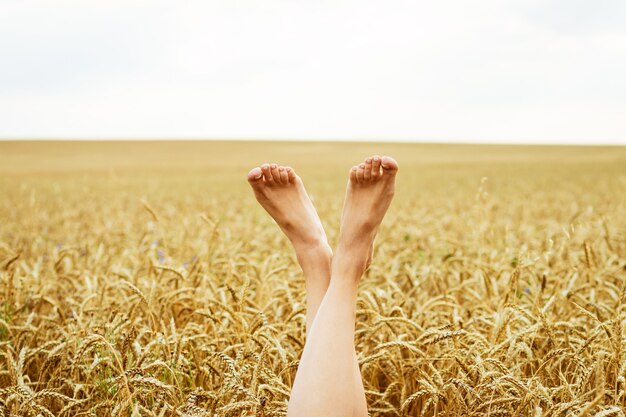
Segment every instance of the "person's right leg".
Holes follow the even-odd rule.
[[[393,198],[397,164],[392,158],[384,157],[382,161],[382,169],[371,169],[371,164],[361,164],[351,170],[342,218],[339,242],[332,264],[330,285],[313,321],[298,368],[288,407],[288,417],[325,416],[347,417],[353,416],[356,409],[354,377],[354,333],[357,289],[360,278],[366,267],[371,246],[379,226]]]
[[[331,269],[332,252],[318,216],[300,178],[296,174],[292,168],[269,164],[264,164],[249,171],[248,179],[259,202],[274,219],[292,243],[305,278],[306,294],[306,331],[307,337],[316,314],[329,286]],[[367,406],[363,384],[356,353],[353,353],[355,393],[355,407],[354,417],[368,417]],[[371,157],[368,162],[380,169],[380,158],[377,157],[375,162]]]

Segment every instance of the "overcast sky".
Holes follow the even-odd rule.
[[[200,0],[144,1],[134,0],[0,0],[0,138],[203,138],[356,139],[472,142],[606,143],[626,144],[626,0],[439,0],[435,1],[253,0]]]

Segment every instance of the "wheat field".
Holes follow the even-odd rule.
[[[359,292],[355,342],[371,416],[624,416],[626,401],[626,153],[625,147],[553,147],[265,142],[0,142],[0,416],[283,416],[305,337],[304,283],[292,249],[275,224],[256,203],[244,179],[248,169],[265,161],[292,165],[303,178],[331,239],[335,243],[348,168],[370,154],[392,154],[400,164],[396,198],[378,234],[373,262],[362,281]]]

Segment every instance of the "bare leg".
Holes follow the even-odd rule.
[[[378,228],[393,198],[397,163],[391,158],[385,157],[381,159],[361,164],[351,170],[345,200],[338,247],[332,262],[330,284],[311,327],[296,376],[289,403],[288,417],[316,416],[343,417],[353,416],[355,412],[354,355],[354,339],[356,300],[358,284],[367,265],[369,252]]]
[[[332,253],[319,218],[301,180],[290,167],[284,167],[273,164],[264,164],[259,168],[254,168],[248,175],[248,179],[254,191],[258,201],[275,220],[293,244],[297,257],[305,278],[307,303],[306,326],[307,335],[328,288],[330,280]],[[353,359],[356,407],[354,417],[367,417],[367,407],[363,384],[355,352],[353,352]]]

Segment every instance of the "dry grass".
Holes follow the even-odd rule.
[[[626,314],[626,148],[549,148],[385,145],[170,143],[62,144],[0,144],[0,416],[283,416],[304,339],[304,289],[300,272],[288,244],[251,196],[243,176],[254,163],[274,160],[292,164],[302,175],[334,240],[348,166],[375,150],[396,155],[402,167],[398,195],[379,235],[374,262],[363,281],[358,304],[356,344],[372,416],[623,416],[626,403],[626,349],[623,324]]]

